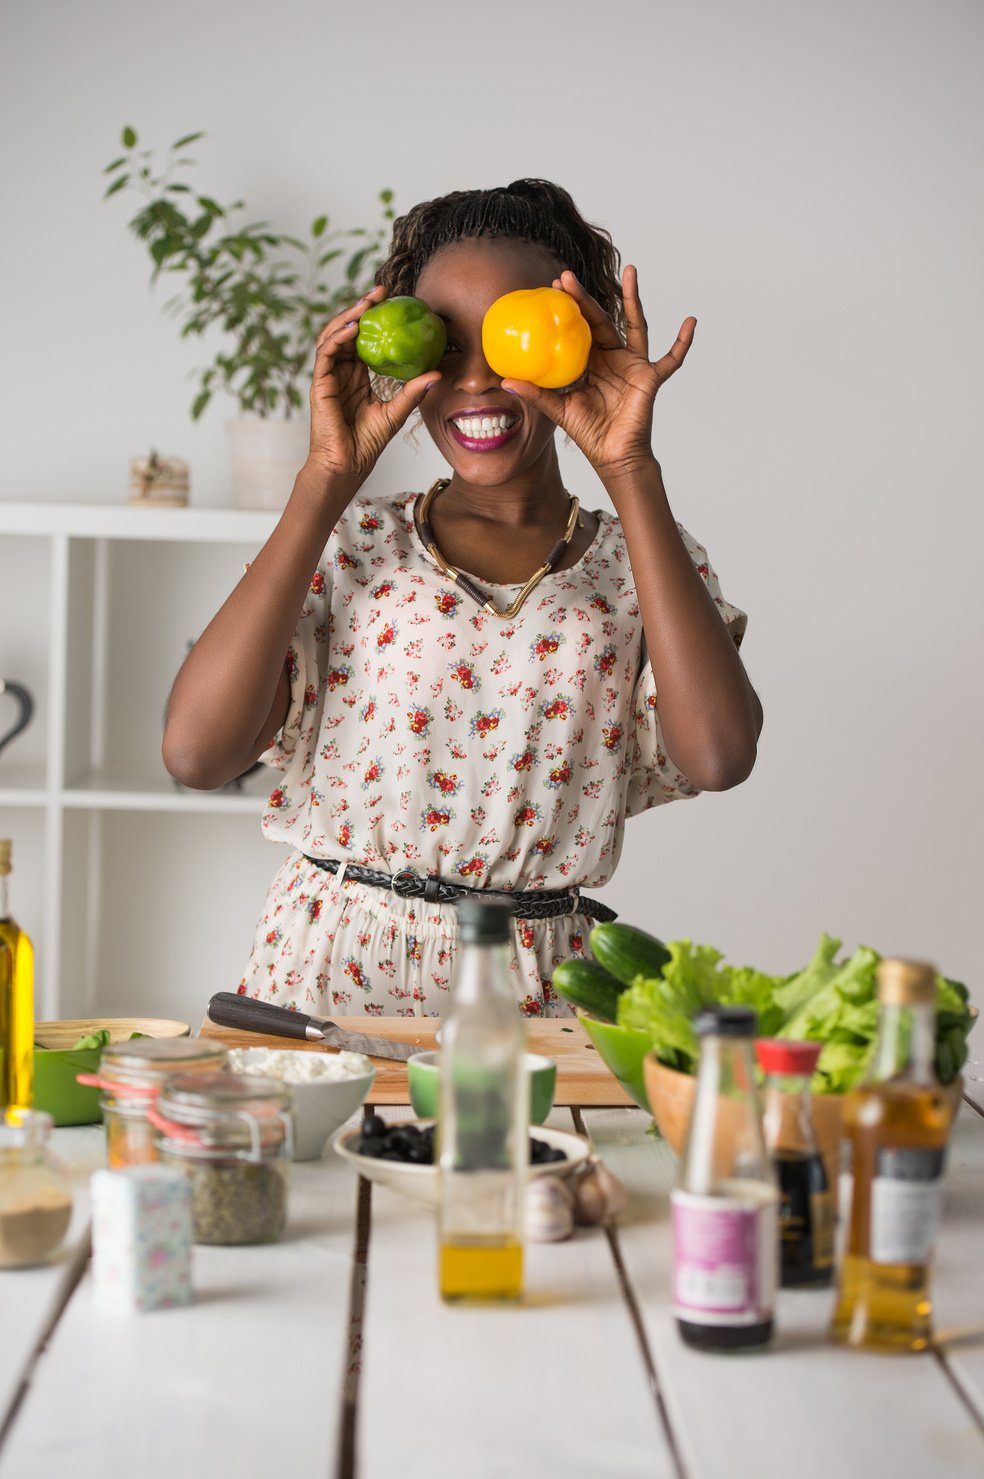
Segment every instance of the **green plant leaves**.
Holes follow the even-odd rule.
[[[153,265],[152,282],[164,270],[184,287],[163,306],[179,319],[181,337],[221,334],[225,339],[208,367],[200,371],[200,389],[191,406],[191,417],[197,421],[220,386],[237,398],[240,410],[255,410],[262,415],[301,410],[306,401],[300,382],[309,375],[316,338],[325,320],[372,287],[394,213],[392,189],[378,192],[383,223],[374,231],[361,227],[329,231],[329,213],[314,216],[307,241],[278,231],[267,221],[254,221],[230,230],[229,219],[246,208],[242,199],[224,206],[214,195],[199,192],[175,174],[194,165],[193,159],[176,155],[205,136],[201,131],[185,134],[172,145],[160,169],[149,149],[132,155],[139,139],[135,129],[127,125],[120,135],[127,154],[113,158],[101,173],[111,177],[104,199],[130,185],[142,192],[143,202],[127,226],[146,247]],[[343,283],[334,287],[324,279],[325,269],[346,257],[346,247],[328,242],[349,242],[349,251],[358,237],[360,244],[346,260]]]

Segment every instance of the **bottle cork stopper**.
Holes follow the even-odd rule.
[[[0,875],[11,873],[12,843],[10,839],[0,839]]]
[[[937,972],[935,966],[927,962],[902,959],[887,959],[881,961],[876,969],[879,1002],[888,1005],[906,1005],[932,1003],[935,999],[935,981]]]

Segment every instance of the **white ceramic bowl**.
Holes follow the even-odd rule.
[[[364,1177],[392,1189],[421,1205],[435,1208],[439,1195],[438,1171],[434,1165],[418,1165],[360,1155],[353,1147],[361,1134],[361,1129],[348,1127],[338,1131],[333,1141],[334,1150]],[[590,1149],[589,1142],[579,1135],[538,1126],[531,1132],[533,1137],[565,1151],[566,1160],[529,1166],[529,1177],[566,1176],[589,1157]],[[432,1121],[415,1121],[423,1128]]]
[[[293,1161],[319,1159],[330,1137],[354,1114],[366,1099],[375,1078],[375,1069],[371,1066],[367,1074],[343,1078],[295,1082],[284,1079],[292,1093]],[[270,1072],[251,1065],[268,1053],[268,1049],[251,1048],[237,1051],[243,1057],[236,1065],[236,1072]],[[299,1049],[285,1049],[300,1055],[307,1051]]]

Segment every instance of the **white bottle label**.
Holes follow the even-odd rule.
[[[929,1262],[940,1219],[942,1200],[944,1153],[941,1149],[884,1148],[878,1154],[876,1173],[871,1184],[870,1230],[870,1256],[873,1263],[896,1265],[923,1265]]]

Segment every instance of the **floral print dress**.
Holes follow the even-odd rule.
[[[387,500],[354,499],[337,525],[314,574],[288,657],[292,695],[286,725],[261,758],[280,773],[261,823],[266,837],[293,849],[274,876],[239,992],[317,1014],[442,1015],[452,982],[457,933],[455,906],[410,899],[318,869],[308,858],[334,858],[394,873],[406,868],[481,889],[599,888],[617,866],[626,816],[698,792],[665,753],[627,548],[618,518],[602,509],[593,543],[574,567],[546,576],[509,622],[487,614],[445,578],[423,545],[413,519],[418,493]],[[566,1015],[568,1007],[550,985],[554,969],[564,959],[588,954],[589,917],[579,912],[541,921],[514,920],[512,969],[518,1005],[526,1015]],[[744,632],[745,614],[724,600],[704,549],[681,529],[688,550],[737,643]],[[475,576],[499,606],[507,606],[520,586],[491,586]]]

